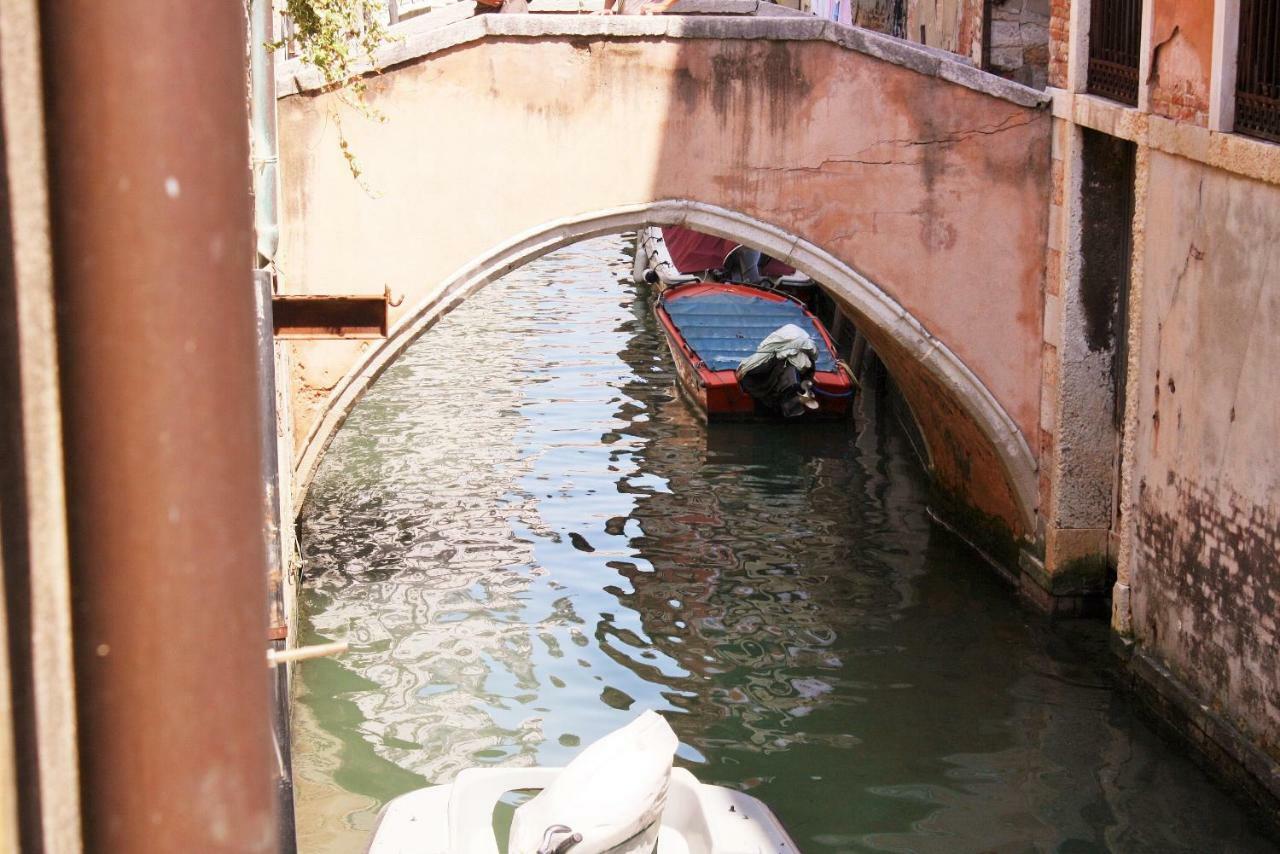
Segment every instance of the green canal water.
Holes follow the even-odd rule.
[[[1021,608],[1011,588],[928,515],[926,480],[905,439],[869,398],[861,432],[841,426],[702,426],[677,396],[670,357],[648,309],[648,293],[629,283],[622,238],[606,238],[561,250],[494,283],[443,320],[391,367],[353,412],[323,460],[302,516],[304,642],[349,639],[348,655],[300,665],[293,725],[299,843],[306,854],[362,851],[379,807],[394,796],[476,766],[564,764],[583,746],[649,708],[663,712],[682,740],[677,760],[704,781],[744,789],[770,804],[805,852],[1273,851],[1230,798],[1142,722],[1105,674],[1105,627],[1089,623],[1054,629]]]

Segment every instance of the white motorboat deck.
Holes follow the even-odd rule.
[[[401,796],[386,804],[367,854],[499,854],[500,850],[493,828],[493,811],[500,798],[509,791],[547,788],[564,769],[558,768],[518,768],[468,769],[459,773],[453,783],[420,789]],[[673,768],[657,841],[656,854],[795,854],[799,850],[769,808],[757,799],[732,789],[700,783],[688,770]]]

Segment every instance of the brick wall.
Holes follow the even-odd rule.
[[[1189,81],[1178,80],[1169,85],[1154,85],[1150,91],[1150,108],[1152,112],[1175,120],[1188,122],[1207,127],[1208,111],[1208,99],[1206,93]]]
[[[1070,0],[1051,0],[1049,21],[1048,68],[1048,84],[1053,87],[1065,88],[1067,84],[1068,64],[1068,51],[1070,32]]]

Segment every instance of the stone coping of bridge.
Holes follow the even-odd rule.
[[[374,59],[378,68],[387,69],[456,47],[489,38],[537,39],[580,38],[617,39],[710,39],[733,40],[823,41],[1031,109],[1049,105],[1050,95],[980,70],[960,56],[862,28],[851,27],[811,16],[739,14],[713,15],[611,16],[563,14],[488,14],[441,22],[421,16],[393,29],[394,41],[376,52]],[[326,88],[321,73],[296,59],[280,64],[277,75],[277,96],[282,98]],[[374,66],[367,66],[356,73],[370,73]]]

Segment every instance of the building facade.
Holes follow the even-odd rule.
[[[1054,110],[1052,209],[1047,251],[1042,446],[1048,452],[1041,476],[1045,568],[1055,577],[1112,587],[1112,627],[1127,649],[1137,686],[1208,751],[1273,805],[1280,790],[1280,556],[1280,462],[1275,431],[1280,422],[1274,367],[1280,360],[1280,30],[1280,4],[1272,0],[1053,0],[1048,75]]]

